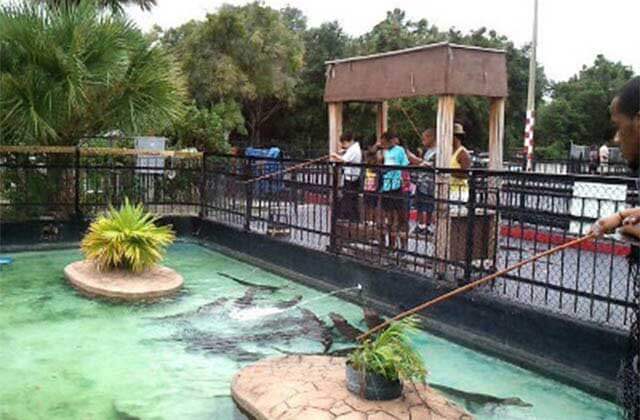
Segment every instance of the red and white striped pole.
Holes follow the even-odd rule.
[[[536,59],[537,43],[538,21],[538,0],[534,0],[534,13],[533,32],[532,47],[529,66],[529,76],[526,119],[524,138],[524,143],[526,155],[526,171],[533,171],[534,147],[535,110],[535,94],[536,78],[537,64]]]
[[[533,171],[534,147],[534,138],[535,116],[535,109],[528,109],[526,115],[526,119],[524,137],[524,142],[526,157],[526,171]]]

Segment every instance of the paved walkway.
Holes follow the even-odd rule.
[[[436,391],[425,385],[406,385],[402,397],[391,401],[366,401],[352,394],[346,389],[345,378],[345,358],[318,356],[289,356],[262,360],[239,371],[234,378],[231,388],[232,397],[243,410],[257,420],[292,420],[296,419],[315,420],[388,420],[395,419],[418,420],[471,419],[472,417],[462,409],[450,402]]]

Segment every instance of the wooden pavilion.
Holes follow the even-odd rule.
[[[438,107],[436,133],[438,151],[436,164],[437,168],[449,168],[451,159],[456,96],[465,95],[487,97],[490,103],[489,130],[489,169],[502,170],[505,102],[508,93],[507,82],[506,51],[445,43],[439,43],[383,53],[327,61],[324,101],[328,104],[329,126],[329,152],[337,151],[342,128],[342,115],[344,102],[363,102],[375,104],[377,111],[376,125],[378,138],[387,128],[388,100],[421,96],[438,96]],[[447,223],[438,223],[437,243],[450,243],[447,227],[450,223],[448,210],[439,204],[436,218]],[[447,197],[447,191],[435,192],[440,197]],[[445,249],[437,252],[439,257],[444,257]],[[446,185],[446,180],[440,179],[438,185]],[[440,248],[450,249],[449,245]]]

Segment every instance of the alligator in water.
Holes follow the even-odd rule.
[[[308,336],[313,339],[320,342],[324,347],[323,353],[327,353],[333,344],[333,337],[330,330],[323,321],[318,318],[313,312],[305,308],[299,308],[303,315],[304,322],[303,326],[303,330],[306,336]]]
[[[286,309],[292,307],[296,305],[302,301],[303,297],[302,295],[298,295],[293,298],[293,299],[286,301],[282,301],[275,304],[276,307],[280,309]]]
[[[350,324],[344,317],[338,314],[332,312],[328,315],[332,321],[335,328],[343,337],[350,341],[356,341],[358,336],[364,332]]]
[[[277,291],[287,286],[274,286],[258,284],[252,283],[247,281],[231,275],[223,272],[217,272],[217,274],[228,279],[245,286],[273,292]]]
[[[189,311],[176,314],[153,318],[153,319],[158,320],[164,320],[181,319],[199,314],[210,314],[215,312],[228,301],[228,297],[222,297],[213,301],[200,306],[194,310]]]
[[[532,405],[524,401],[518,397],[514,397],[502,398],[485,394],[468,392],[443,385],[430,383],[429,386],[455,399],[463,400],[465,406],[469,411],[473,411],[479,407],[484,407],[489,405],[500,406],[507,406],[505,405],[524,407],[532,407]]]
[[[372,329],[381,324],[384,323],[384,319],[374,310],[364,306],[363,310],[364,320],[368,328]]]
[[[249,332],[243,331],[241,335],[225,336],[211,332],[198,329],[188,326],[172,336],[171,340],[185,343],[186,349],[192,351],[201,351],[211,354],[224,354],[232,359],[241,361],[258,360],[262,355],[243,350],[243,344],[266,345],[275,342],[287,342],[303,337],[319,342],[323,345],[323,353],[328,352],[333,343],[333,337],[330,330],[312,311],[299,307],[299,311],[287,316],[280,315],[253,326]],[[244,296],[241,303],[249,301],[249,296]]]
[[[234,301],[234,305],[244,308],[245,307],[251,306],[255,297],[257,290],[256,288],[250,288],[246,290],[244,295],[240,298],[239,298]]]

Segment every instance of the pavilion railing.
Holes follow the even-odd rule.
[[[195,216],[314,249],[352,258],[370,265],[419,274],[451,285],[462,284],[579,236],[598,216],[638,204],[638,193],[634,179],[622,177],[555,175],[474,169],[466,172],[423,168],[400,168],[319,162],[286,173],[281,172],[301,162],[195,153],[149,153],[138,151],[115,153],[87,148],[56,150],[40,149],[29,152],[0,148],[0,219],[5,223],[34,220],[58,221],[92,217],[109,206],[121,203],[126,197],[161,215],[186,215]],[[632,284],[628,254],[635,251],[625,242],[608,236],[555,254],[501,278],[476,292],[613,328],[628,330],[632,303]],[[374,178],[391,180],[388,186],[414,185],[407,191],[382,192],[379,183],[370,181]],[[429,221],[427,229],[418,229],[418,222]],[[254,181],[267,173],[271,177]]]

